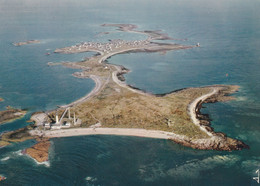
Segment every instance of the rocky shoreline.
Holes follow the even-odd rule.
[[[196,149],[204,150],[208,150],[227,151],[240,150],[245,149],[249,149],[249,146],[244,143],[241,141],[227,137],[223,136],[219,136],[215,135],[217,136],[211,137],[210,139],[206,139],[188,140],[180,140],[172,139],[175,143],[180,144],[184,146],[189,147]]]
[[[211,96],[206,99],[206,100],[198,102],[195,109],[196,117],[199,121],[199,125],[204,128],[210,133],[213,135],[208,139],[182,140],[178,140],[174,139],[175,142],[182,145],[196,149],[207,150],[229,151],[247,149],[251,148],[248,145],[241,141],[227,137],[227,135],[222,132],[215,132],[213,127],[211,127],[210,119],[208,114],[203,114],[199,111],[202,107],[203,103],[213,103],[221,101],[227,101],[235,99],[234,97],[230,96],[230,94],[232,94],[238,91],[239,86],[229,86],[229,89],[225,86],[219,85],[214,86],[223,88],[223,90],[219,90],[218,93]]]
[[[21,118],[28,112],[25,110],[23,110],[10,107],[7,107],[7,109],[3,111],[0,111],[0,124],[2,124],[16,120]]]
[[[41,139],[33,146],[24,150],[23,153],[29,156],[35,160],[39,163],[47,162],[49,158],[48,152],[49,154],[49,148],[51,144],[49,140],[47,139]]]
[[[13,44],[15,46],[20,46],[24,45],[33,44],[40,43],[40,41],[38,40],[27,40],[29,41],[19,42],[16,43],[15,41]]]

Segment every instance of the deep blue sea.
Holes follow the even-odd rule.
[[[78,61],[95,53],[70,54],[53,54],[54,49],[76,44],[82,41],[92,41],[105,42],[109,39],[124,39],[128,40],[143,39],[143,35],[119,32],[112,28],[99,26],[105,23],[130,23],[138,25],[140,30],[161,30],[176,39],[187,39],[187,41],[172,41],[187,45],[200,43],[201,47],[186,50],[172,51],[164,55],[157,53],[144,53],[124,54],[112,57],[108,62],[123,65],[132,71],[126,75],[127,83],[153,93],[164,93],[187,87],[196,87],[215,84],[235,84],[241,87],[238,93],[234,94],[237,100],[223,103],[205,104],[202,112],[209,115],[216,131],[221,131],[234,138],[242,140],[250,146],[250,150],[226,152],[195,150],[178,145],[166,140],[119,136],[87,136],[51,139],[50,166],[38,165],[30,158],[20,154],[21,150],[35,144],[35,140],[30,140],[0,149],[0,175],[5,175],[7,180],[0,182],[0,185],[124,185],[200,185],[233,186],[260,185],[252,178],[258,175],[254,172],[260,168],[260,30],[260,0],[163,0],[159,1],[151,0],[98,0],[44,0],[0,0],[0,95],[5,101],[0,103],[0,110],[4,110],[7,105],[29,110],[25,118],[0,126],[0,133],[20,128],[27,125],[27,121],[33,112],[53,109],[60,105],[69,103],[87,94],[95,86],[91,79],[77,79],[71,75],[75,70],[57,66],[47,66],[47,62]],[[15,47],[11,43],[38,38],[42,43]],[[110,35],[98,35],[99,32],[111,31]],[[44,55],[50,51],[51,55]]]

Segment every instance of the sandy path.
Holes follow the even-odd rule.
[[[201,130],[205,132],[210,136],[213,136],[212,133],[207,131],[204,127],[200,125],[200,121],[201,120],[197,119],[196,115],[196,111],[198,103],[201,101],[203,102],[204,101],[208,98],[215,94],[216,94],[219,89],[217,88],[211,88],[213,89],[212,92],[209,93],[201,96],[197,98],[190,104],[188,108],[189,112],[189,113],[194,124],[200,127]]]

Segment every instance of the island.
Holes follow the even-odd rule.
[[[28,111],[24,110],[13,108],[9,106],[5,109],[7,110],[1,111],[0,112],[0,124],[2,124],[13,121],[17,119],[19,119],[23,117],[27,112]]]
[[[32,124],[29,125],[25,127],[14,131],[4,132],[0,134],[0,148],[3,147],[4,147],[12,143],[22,142],[31,139],[38,139],[39,137],[32,136],[29,132],[29,131],[34,129],[36,127]]]
[[[49,140],[47,139],[41,139],[40,141],[33,146],[24,150],[23,153],[26,154],[36,160],[37,162],[42,163],[47,162],[49,157],[48,154],[49,149],[50,145],[51,145]]]
[[[163,94],[152,94],[133,86],[129,85],[125,82],[124,74],[130,71],[122,66],[107,63],[107,59],[114,55],[125,53],[148,52],[164,52],[176,50],[189,49],[200,46],[198,44],[191,46],[187,46],[169,42],[162,42],[162,40],[176,40],[159,31],[143,31],[137,30],[137,25],[125,24],[103,24],[104,27],[111,26],[116,27],[120,31],[146,35],[147,39],[143,40],[126,41],[119,39],[115,40],[111,40],[107,43],[85,42],[68,47],[56,49],[54,53],[69,53],[96,52],[97,54],[80,62],[63,62],[55,64],[79,70],[72,75],[78,78],[92,78],[96,84],[95,88],[88,94],[82,98],[67,105],[60,106],[58,109],[39,113],[32,114],[31,120],[35,121],[35,125],[31,126],[23,131],[14,132],[18,134],[22,132],[25,140],[29,136],[33,138],[49,138],[85,135],[120,135],[146,137],[172,140],[176,143],[197,149],[201,149],[226,150],[226,151],[239,150],[250,147],[241,141],[228,137],[223,133],[214,131],[207,116],[199,113],[203,103],[207,103],[221,101],[228,101],[235,98],[229,95],[234,93],[239,90],[239,86],[233,85],[213,85],[202,87],[197,87],[187,88]],[[42,150],[38,148],[32,148],[35,155],[38,149],[40,155]],[[43,143],[39,142],[41,147],[45,144],[49,147],[45,139]],[[8,141],[8,132],[5,136],[5,141]],[[15,135],[11,135],[13,141]],[[46,155],[46,148],[43,153]],[[54,64],[49,64],[50,68]]]
[[[20,46],[24,45],[33,44],[40,43],[40,41],[38,40],[27,40],[29,41],[19,42],[16,43],[15,41],[13,44],[15,46]]]

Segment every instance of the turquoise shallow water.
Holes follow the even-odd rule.
[[[11,0],[0,2],[0,96],[6,100],[0,104],[1,111],[8,105],[29,109],[26,117],[20,120],[0,126],[0,132],[16,129],[26,125],[31,113],[36,111],[53,109],[58,105],[69,103],[87,94],[94,87],[94,83],[88,79],[77,79],[70,75],[75,71],[58,66],[48,67],[47,62],[74,61],[79,61],[92,54],[88,53],[73,55],[52,54],[46,57],[45,52],[51,52],[56,48],[71,45],[83,41],[105,41],[116,38],[129,39],[143,39],[142,35],[130,34],[117,32],[112,28],[103,28],[98,25],[105,23],[130,23],[137,24],[143,30],[154,30],[161,29],[174,38],[189,39],[185,41],[175,41],[186,45],[200,43],[201,47],[188,50],[169,52],[165,55],[140,53],[119,55],[108,59],[110,63],[122,64],[132,71],[126,75],[127,82],[137,87],[153,93],[163,93],[187,87],[195,87],[216,84],[236,84],[241,86],[240,91],[234,95],[238,100],[225,103],[205,104],[201,112],[209,114],[214,130],[225,132],[231,137],[238,138],[250,145],[251,149],[238,152],[224,152],[193,150],[164,140],[111,136],[93,136],[52,139],[52,146],[50,152],[50,166],[38,165],[28,157],[19,155],[21,150],[32,145],[36,141],[28,141],[0,149],[0,174],[4,174],[8,179],[0,184],[7,185],[190,185],[258,185],[252,178],[256,176],[255,171],[260,168],[260,113],[260,100],[259,45],[260,25],[258,21],[260,17],[258,1],[242,1],[238,0],[218,1],[189,1],[185,0],[163,1],[134,1],[126,0],[123,4],[120,0],[106,1],[74,1],[68,0],[55,2],[51,1]],[[42,40],[41,44],[14,47],[11,42],[37,39]],[[111,35],[96,36],[99,32],[111,31]]]

